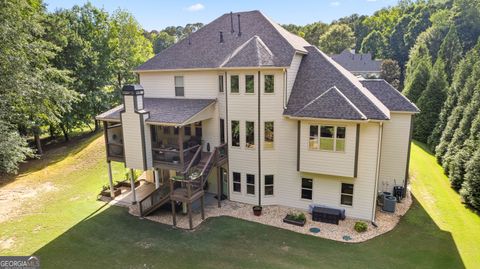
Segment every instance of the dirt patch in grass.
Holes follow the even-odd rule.
[[[15,240],[15,239],[11,237],[9,238],[1,238],[0,241],[0,249],[5,250],[12,248],[14,246]]]

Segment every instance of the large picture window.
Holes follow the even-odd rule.
[[[239,93],[239,76],[237,75],[232,75],[230,79],[230,92],[233,93]]]
[[[184,96],[184,77],[182,76],[176,76],[174,77],[175,87],[175,96]]]
[[[310,125],[309,134],[309,149],[323,150],[328,151],[345,152],[345,145],[346,129],[345,127],[326,125]]]
[[[274,193],[274,176],[272,175],[265,175],[264,178],[264,195],[267,196],[272,196]]]
[[[255,123],[250,121],[246,121],[246,126],[245,130],[246,134],[246,145],[245,143],[246,148],[250,149],[254,149],[255,147],[254,131],[254,127]]]
[[[232,122],[231,120],[231,134],[232,138],[231,139],[232,147],[239,147],[240,145],[240,126],[239,121],[237,121],[233,120]]]
[[[247,194],[250,194],[255,195],[255,175],[249,174],[247,174],[246,177],[246,182]]]
[[[264,78],[264,92],[267,93],[274,93],[274,75],[265,75]]]
[[[303,199],[312,200],[313,188],[313,180],[311,179],[306,178],[302,178],[301,185],[301,198]]]
[[[341,204],[344,205],[352,206],[353,204],[353,196],[354,186],[353,184],[343,183],[341,185]]]
[[[241,174],[237,172],[233,172],[233,192],[241,192]]]
[[[274,122],[272,121],[268,121],[270,122],[264,122],[264,149],[273,149],[274,147]]]
[[[254,93],[254,75],[246,75],[245,78],[245,92],[248,93]]]

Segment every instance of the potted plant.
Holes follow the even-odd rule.
[[[253,212],[255,216],[260,216],[262,212],[262,206],[258,205],[257,206],[253,206]]]
[[[120,195],[121,193],[121,189],[117,188],[114,187],[113,197],[111,197],[111,194],[110,189],[108,185],[104,185],[103,187],[102,185],[102,190],[100,194],[102,196],[109,197],[113,198]]]
[[[306,217],[304,213],[294,214],[296,213],[290,213],[286,215],[286,216],[283,220],[283,222],[298,226],[302,227],[305,225],[306,221]]]

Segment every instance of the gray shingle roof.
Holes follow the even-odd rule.
[[[238,67],[261,66],[274,66],[273,55],[269,49],[264,43],[258,36],[254,36],[243,45],[237,49],[225,63],[220,66],[225,67]]]
[[[342,52],[341,54],[331,55],[331,58],[342,66],[346,69],[351,72],[381,72],[381,65],[382,61],[378,60],[373,60],[370,53],[364,54],[356,54],[351,52],[347,49]]]
[[[150,112],[150,116],[147,122],[158,123],[165,123],[180,124],[186,121],[216,101],[215,99],[197,99],[163,98],[144,98],[144,110]],[[96,117],[97,120],[116,121],[120,121],[120,113],[123,109],[123,105],[120,105]]]
[[[375,96],[364,87],[357,78],[315,47],[311,46],[306,48],[309,53],[303,57],[292,91],[286,110],[284,111],[284,115],[292,116],[318,118],[328,118],[358,120],[372,119],[383,120],[389,119],[389,111]],[[339,94],[331,93],[311,104],[311,102],[335,86]],[[341,94],[345,98],[339,98]]]
[[[289,66],[296,51],[306,52],[304,47],[310,44],[298,36],[290,33],[277,24],[273,22],[258,11],[250,11],[248,12],[233,13],[233,24],[234,32],[231,34],[231,25],[230,14],[225,14],[211,22],[189,36],[161,52],[143,64],[137,67],[136,71],[149,70],[187,69],[200,68],[217,68],[226,62],[237,49],[256,36],[255,42],[248,46],[258,46],[259,42],[264,43],[258,50],[269,50],[272,56],[265,60],[263,51],[261,59],[270,65],[276,67],[284,67]],[[250,58],[239,57],[227,66],[232,67],[236,66],[245,67],[255,63],[252,67],[260,66]],[[238,14],[240,14],[241,35],[238,37]],[[220,44],[220,31],[222,31],[224,42]]]
[[[405,112],[409,112],[418,113],[419,110],[414,103],[409,100],[391,85],[383,79],[365,79],[359,81],[386,106],[390,111]]]

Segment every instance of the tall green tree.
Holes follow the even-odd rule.
[[[37,147],[37,153],[42,154],[42,148],[40,138],[42,131],[41,126],[59,121],[61,114],[69,111],[72,102],[75,98],[75,93],[65,87],[69,80],[68,74],[63,70],[58,69],[51,65],[51,60],[59,49],[45,38],[46,34],[45,28],[46,12],[44,7],[40,1],[13,0],[11,1],[0,1],[0,83],[2,87],[0,91],[0,118],[11,126],[4,133],[10,137],[15,137],[11,132],[12,128],[16,128],[24,134],[34,135]],[[26,145],[20,141],[15,148],[20,149]],[[26,156],[27,150],[19,150],[20,155]]]
[[[477,148],[471,159],[468,162],[466,166],[465,182],[463,183],[463,187],[461,191],[461,194],[464,200],[475,208],[480,210],[480,148]]]
[[[415,128],[413,132],[413,137],[418,140],[423,142],[427,142],[427,139],[431,131],[435,126],[443,104],[446,98],[446,93],[448,85],[444,68],[444,64],[442,60],[438,58],[432,70],[425,90],[421,94],[420,98],[418,100],[417,105],[421,112],[415,117],[414,124]]]
[[[397,61],[389,59],[387,59],[382,62],[381,69],[381,73],[380,77],[389,83],[395,88],[400,91],[400,81],[401,71],[400,66],[399,66]]]
[[[153,42],[153,49],[155,54],[157,54],[161,52],[163,50],[169,47],[175,43],[175,37],[170,35],[166,32],[165,31],[161,31],[154,37]]]
[[[342,24],[337,24],[339,25],[334,25],[329,28],[327,32],[320,37],[320,47],[325,53],[338,54],[344,50],[352,48],[354,45],[355,39],[354,34],[352,30],[348,25]]]
[[[452,9],[453,13],[453,19],[455,23],[463,47],[465,51],[469,51],[470,49],[474,47],[477,42],[480,35],[480,2],[477,0],[454,0]]]
[[[375,58],[381,58],[386,50],[386,42],[387,42],[385,38],[379,31],[373,30],[375,31],[370,32],[363,40],[361,47],[361,52],[364,53],[371,53],[374,59]]]
[[[444,40],[441,45],[438,53],[438,57],[442,59],[445,63],[447,77],[450,83],[451,81],[457,65],[460,61],[462,57],[463,49],[460,41],[457,34],[456,28],[453,24],[449,30]]]
[[[132,83],[137,82],[137,78],[132,71],[134,68],[153,56],[153,51],[151,42],[143,36],[143,30],[140,25],[131,14],[123,10],[119,9],[111,16],[108,41],[109,47],[111,53],[110,60],[110,68],[116,79],[116,89],[118,93],[125,83]]]
[[[428,50],[425,45],[419,45],[417,50],[412,50],[409,61],[407,65],[405,84],[403,94],[413,102],[416,103],[425,89],[430,78],[431,64],[430,56]]]

